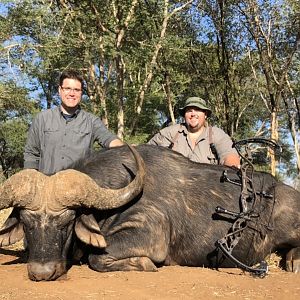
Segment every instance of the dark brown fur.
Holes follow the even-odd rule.
[[[74,229],[79,239],[93,245],[98,243],[100,248],[92,247],[85,249],[91,268],[101,272],[123,270],[155,271],[158,266],[174,264],[189,266],[201,266],[212,267],[233,265],[227,259],[221,265],[216,251],[215,242],[226,235],[233,223],[234,218],[218,216],[215,212],[215,207],[220,206],[235,212],[240,212],[240,187],[227,182],[221,182],[221,177],[224,170],[228,171],[228,177],[238,180],[237,171],[227,167],[193,163],[173,150],[147,145],[136,147],[146,164],[146,175],[144,188],[141,194],[125,206],[112,210],[97,211],[84,208],[67,207],[61,213],[41,212],[31,212],[21,208],[19,217],[14,216],[14,220],[19,219],[24,225],[31,260],[35,269],[30,275],[33,280],[54,280],[66,271],[67,250],[71,247],[71,236]],[[256,190],[272,194],[273,198],[258,197],[255,207],[260,217],[249,223],[233,253],[240,260],[245,264],[252,265],[264,259],[269,253],[279,250],[287,251],[287,267],[289,271],[300,272],[300,193],[291,187],[276,181],[270,174],[256,172],[254,178]],[[125,146],[96,153],[78,164],[75,168],[89,175],[102,187],[119,188],[126,186],[135,175],[136,169],[134,159],[128,148]],[[9,235],[12,241],[13,230],[18,222],[7,222],[6,229],[0,232],[0,238]],[[46,271],[50,264],[52,272]],[[77,216],[76,224],[73,220]]]

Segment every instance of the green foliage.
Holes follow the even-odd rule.
[[[167,86],[175,116],[178,120],[178,109],[187,97],[196,95],[207,99],[213,111],[210,122],[221,127],[236,140],[258,135],[266,137],[270,136],[270,97],[274,96],[280,103],[279,76],[288,67],[287,77],[291,85],[290,91],[286,84],[282,86],[289,100],[289,109],[296,115],[300,113],[293,99],[299,99],[299,46],[290,65],[285,64],[285,60],[292,50],[299,31],[299,2],[292,0],[278,1],[197,1],[169,17],[165,35],[153,67],[151,61],[161,34],[165,1],[139,1],[133,10],[131,0],[117,1],[65,1],[27,0],[1,2],[8,7],[8,14],[0,16],[1,31],[0,36],[0,66],[2,71],[0,79],[0,111],[1,127],[8,132],[14,128],[19,134],[19,138],[2,134],[10,148],[15,143],[18,154],[24,138],[22,132],[38,109],[43,109],[58,104],[57,89],[59,72],[71,67],[82,71],[88,83],[83,107],[102,117],[108,115],[109,129],[115,132],[120,128],[119,113],[124,112],[124,140],[137,144],[145,142],[171,119],[167,100]],[[284,105],[278,105],[278,116],[280,123],[280,144],[287,144],[281,163],[291,174],[297,172],[288,135],[288,120]],[[272,48],[267,52],[267,43],[261,34],[258,44],[253,35],[254,17],[261,22],[261,28],[270,40]],[[145,89],[144,101],[137,115],[137,99],[151,68],[152,79]],[[169,1],[168,14],[187,1]],[[269,58],[267,67],[261,63],[261,53],[267,53]],[[132,8],[132,16],[128,21],[127,17]],[[254,5],[258,5],[258,10],[254,13]],[[130,126],[136,121],[132,132]],[[272,75],[266,79],[266,72]],[[28,94],[37,101],[31,101]],[[4,169],[14,169],[13,165]]]
[[[9,120],[15,118],[15,119],[33,113],[36,108],[36,103],[32,101],[28,101],[27,95],[28,91],[24,88],[17,87],[12,81],[8,81],[10,82],[0,83],[0,109],[1,107],[0,115],[0,119],[1,123]]]
[[[2,173],[7,177],[23,167],[23,153],[29,122],[37,110],[37,108],[34,102],[28,100],[26,89],[17,87],[13,82],[10,81],[5,83],[0,84],[0,128],[0,168]]]
[[[129,144],[140,145],[138,144],[143,144],[147,142],[149,138],[147,134],[138,134],[140,135],[128,136],[130,137],[125,137],[124,141]]]
[[[0,125],[0,150],[1,156],[0,161],[3,174],[7,177],[11,175],[19,170],[23,167],[23,152],[27,134],[28,126],[27,122],[20,120],[11,120],[7,122]]]

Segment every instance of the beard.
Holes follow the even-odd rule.
[[[205,119],[203,122],[200,120],[199,121],[199,117],[195,117],[193,118],[197,120],[186,120],[187,127],[190,132],[197,132],[203,128],[205,123]]]

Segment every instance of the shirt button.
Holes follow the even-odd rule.
[[[61,158],[64,159],[64,157]]]

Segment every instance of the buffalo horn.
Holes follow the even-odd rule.
[[[125,187],[120,189],[101,188],[94,180],[84,173],[71,169],[58,172],[58,173],[50,177],[52,181],[52,189],[55,196],[55,201],[51,205],[53,210],[57,210],[62,207],[70,207],[68,208],[79,206],[91,207],[102,210],[116,208],[126,204],[138,195],[142,190],[144,184],[145,170],[144,161],[135,149],[128,145],[134,156],[137,166],[137,172],[134,180]]]
[[[13,175],[4,182],[0,187],[0,210],[11,207],[25,207],[29,209],[33,209],[39,206],[40,203],[35,203],[36,196],[41,189],[44,183],[46,176],[39,172],[33,169],[25,169]]]

